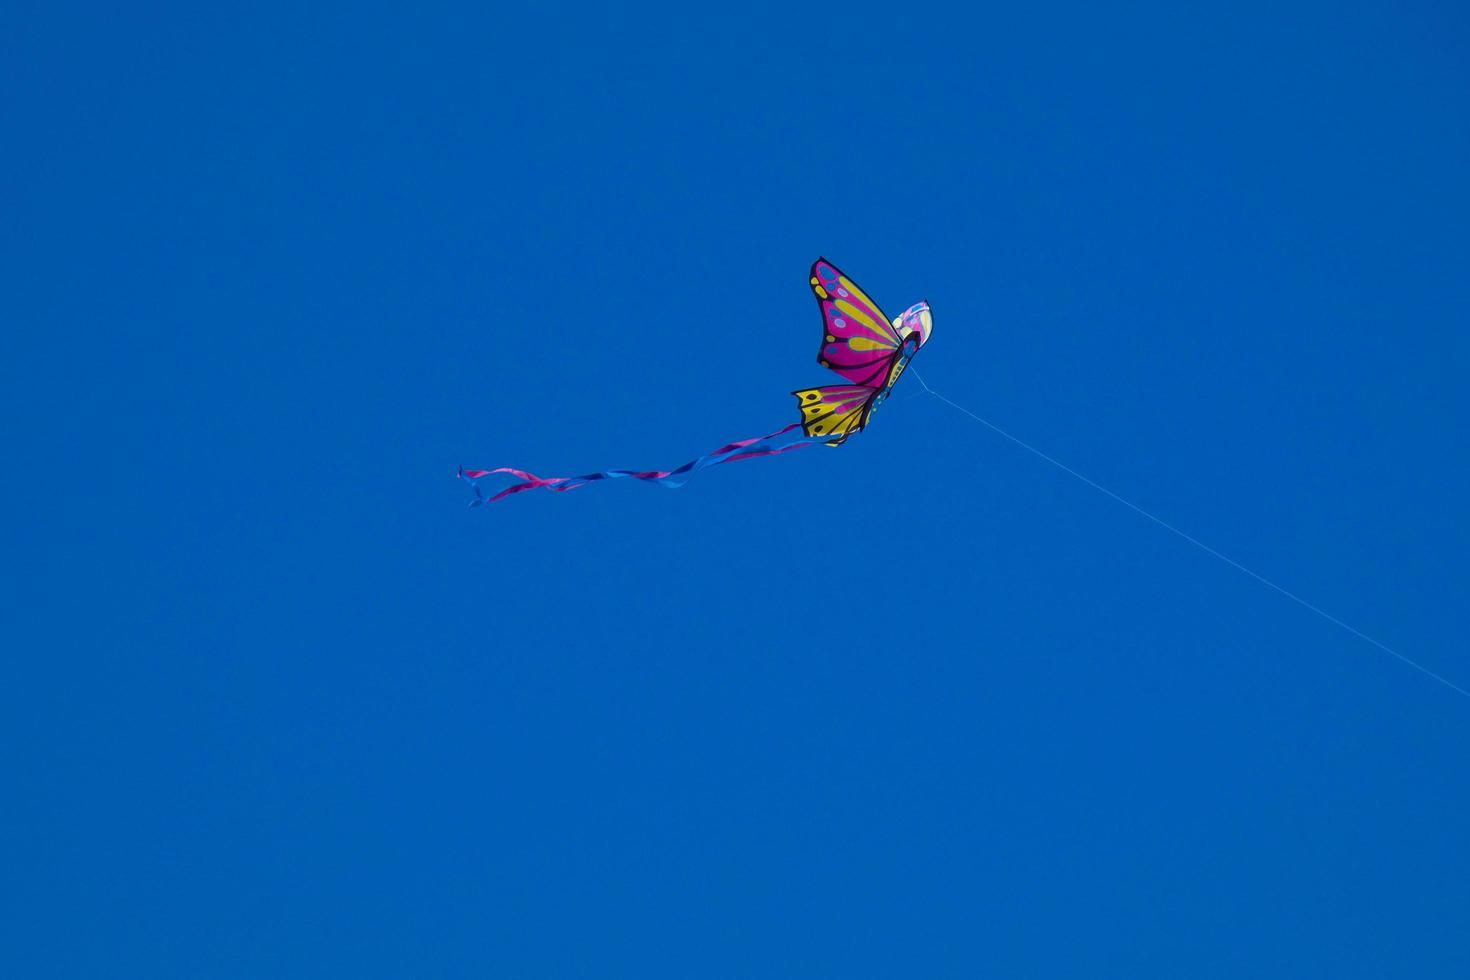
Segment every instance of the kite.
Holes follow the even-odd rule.
[[[732,442],[669,471],[606,470],[575,477],[541,477],[509,466],[486,470],[460,468],[457,476],[469,484],[474,494],[470,507],[496,502],[515,493],[541,488],[563,492],[608,479],[631,478],[672,488],[680,487],[696,472],[719,464],[776,455],[819,443],[836,447],[867,426],[873,412],[883,403],[913,357],[932,334],[932,313],[927,301],[918,302],[890,320],[863,290],[826,259],[820,257],[811,267],[809,283],[823,320],[823,338],[817,357],[819,364],[841,376],[847,383],[794,391],[802,419],[768,435]],[[519,481],[487,497],[478,480],[506,473]]]

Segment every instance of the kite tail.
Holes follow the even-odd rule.
[[[593,482],[628,477],[671,488],[679,488],[700,470],[725,463],[780,454],[824,441],[826,437],[799,437],[791,442],[781,438],[802,427],[800,423],[793,423],[771,434],[730,443],[669,471],[606,470],[575,477],[540,477],[525,471],[509,467],[481,470],[459,468],[457,476],[469,484],[474,494],[470,508],[496,502],[508,496],[528,490],[543,488],[558,492],[573,490]],[[480,478],[507,473],[520,480],[488,498],[477,482]]]

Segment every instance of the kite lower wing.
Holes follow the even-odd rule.
[[[839,445],[852,434],[861,431],[866,424],[871,411],[871,404],[877,393],[874,389],[862,386],[840,385],[793,391],[803,414],[803,430],[808,437],[825,437],[833,447]]]
[[[802,435],[793,439],[786,438],[795,430],[801,428],[801,423],[795,423],[769,435],[733,442],[688,462],[671,471],[608,470],[575,477],[540,477],[522,470],[506,467],[489,470],[467,470],[461,467],[457,476],[470,484],[475,496],[469,506],[474,507],[498,501],[512,494],[539,488],[562,492],[579,488],[593,482],[619,478],[632,478],[672,488],[680,487],[698,470],[729,462],[777,455],[825,440]],[[499,474],[509,474],[521,480],[489,497],[485,496],[477,481],[481,478]]]

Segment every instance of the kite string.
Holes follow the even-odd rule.
[[[985,426],[994,432],[1140,515],[1357,637],[1464,696],[1470,698],[1469,691],[1320,608],[1121,496],[934,390],[925,381],[916,369],[909,367],[910,371],[929,394]]]

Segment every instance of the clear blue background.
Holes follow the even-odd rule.
[[[903,384],[871,429],[845,446],[712,470],[678,493],[627,482],[470,510],[455,465],[516,465],[551,474],[668,465],[792,419],[791,388],[824,383],[806,268],[826,253],[893,311],[926,297],[937,327],[917,366],[940,391],[1371,634],[1465,685],[1467,356],[1470,352],[1470,15],[1457,3],[1386,3],[1131,9],[685,7],[674,13],[508,5],[136,9],[39,5],[10,12],[0,67],[5,104],[3,287],[8,590],[3,694],[4,974],[16,977],[1461,977],[1470,975],[1470,703]]]

